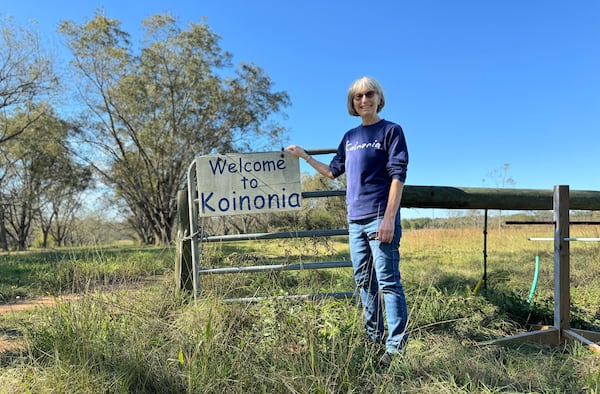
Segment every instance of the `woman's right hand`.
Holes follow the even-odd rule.
[[[306,153],[303,147],[296,145],[291,145],[286,148],[286,151],[294,156],[294,157],[299,158],[307,159],[309,155]]]
[[[330,179],[334,179],[334,177],[329,166],[321,161],[315,159],[305,151],[303,147],[296,145],[291,145],[285,149],[285,150],[292,155],[297,158],[302,158],[311,166],[321,174]]]

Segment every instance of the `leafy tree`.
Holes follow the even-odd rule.
[[[184,184],[187,168],[195,156],[215,152],[248,151],[271,145],[281,137],[284,130],[272,121],[273,116],[290,103],[286,92],[274,92],[272,82],[260,67],[252,64],[240,64],[231,77],[225,71],[231,67],[232,54],[222,51],[218,44],[218,37],[204,23],[192,24],[185,30],[179,28],[174,18],[168,15],[156,15],[144,21],[145,38],[135,49],[130,42],[130,35],[121,29],[120,22],[97,13],[91,21],[81,25],[71,22],[62,22],[60,30],[65,36],[74,57],[72,64],[79,75],[81,98],[87,107],[86,122],[80,125],[87,143],[93,145],[93,151],[81,153],[91,162],[107,184],[113,187],[117,196],[125,200],[131,212],[138,217],[138,225],[149,226],[156,242],[169,243],[176,212],[176,193]],[[147,241],[148,228],[140,229]]]
[[[2,17],[0,21],[0,145],[17,137],[43,115],[37,103],[49,97],[55,90],[59,82],[53,68],[53,59],[42,48],[40,44],[40,37],[34,29],[26,29],[16,26],[12,18]],[[0,160],[0,248],[8,251],[8,238],[6,217],[10,206],[3,195],[4,183],[7,177],[6,163]],[[8,121],[19,111],[22,122]]]
[[[2,18],[0,29],[0,144],[16,137],[29,127],[43,114],[35,104],[48,98],[57,88],[58,80],[54,71],[52,58],[41,49],[39,35],[33,30],[24,29],[16,26],[11,18]],[[18,109],[23,121],[18,123],[8,121]]]
[[[47,247],[48,235],[52,237],[56,246],[63,246],[74,224],[75,219],[82,205],[83,192],[89,188],[92,180],[92,173],[89,167],[80,164],[73,161],[71,156],[64,155],[57,157],[57,162],[53,165],[56,171],[53,175],[53,182],[40,192],[41,198],[38,217],[43,238],[41,247]]]
[[[5,204],[8,208],[6,219],[9,225],[8,234],[13,240],[18,249],[25,249],[30,232],[35,219],[40,219],[46,240],[47,232],[53,220],[62,218],[60,208],[69,204],[66,200],[74,198],[74,194],[83,190],[87,187],[91,177],[91,172],[80,164],[73,162],[73,158],[65,147],[70,129],[69,124],[57,118],[47,105],[37,110],[44,115],[37,116],[37,121],[29,126],[18,136],[2,145],[2,156],[0,161],[5,169],[2,193]],[[10,119],[9,123],[27,122],[28,113],[17,112],[14,119]]]

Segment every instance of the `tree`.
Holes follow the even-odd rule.
[[[96,153],[90,160],[105,182],[114,188],[116,195],[125,200],[131,212],[139,217],[136,223],[148,226],[158,242],[169,243],[176,212],[177,191],[184,185],[187,167],[196,155],[218,152],[247,151],[258,149],[263,145],[273,145],[285,130],[271,119],[290,103],[286,92],[272,92],[273,84],[263,70],[252,64],[240,64],[234,76],[226,76],[226,70],[231,67],[231,55],[218,46],[218,37],[204,24],[190,24],[187,30],[180,29],[170,15],[156,15],[144,21],[145,38],[135,54],[130,42],[130,35],[120,28],[120,22],[97,13],[94,19],[83,25],[67,22],[62,23],[60,30],[66,37],[74,58],[72,64],[79,75],[81,98],[87,107],[86,122],[80,125],[85,134],[85,141],[93,146]],[[139,233],[147,234],[147,229],[140,229]]]
[[[17,27],[11,18],[2,18],[0,30],[0,146],[17,137],[33,124],[43,115],[36,103],[48,98],[55,90],[58,84],[58,80],[53,69],[53,59],[42,50],[37,32]],[[3,193],[7,172],[5,165],[0,159],[0,248],[8,250],[7,218],[10,206]],[[9,121],[18,111],[21,115],[22,122],[15,122]]]
[[[34,220],[39,218],[45,239],[53,220],[62,218],[61,208],[69,204],[68,200],[74,198],[75,193],[80,192],[87,187],[91,178],[91,172],[80,164],[75,162],[65,146],[71,129],[69,124],[56,117],[49,106],[42,106],[37,110],[41,114],[35,123],[30,125],[18,136],[8,141],[1,147],[2,154],[0,162],[4,166],[2,196],[8,209],[5,216],[9,226],[8,234],[20,250],[26,249],[28,239]],[[27,121],[28,113],[17,112],[14,118],[8,122],[18,124]]]
[[[343,228],[347,226],[347,216],[345,199],[340,195],[335,197],[317,198],[309,200],[304,200],[302,211],[306,228],[320,229],[327,228]],[[345,176],[331,180],[319,174],[310,175],[305,172],[302,177],[302,191],[341,190],[346,189],[346,180]]]
[[[71,231],[78,212],[81,207],[83,192],[89,188],[92,180],[92,173],[90,168],[72,160],[72,156],[58,156],[53,168],[57,171],[53,174],[53,182],[40,191],[39,215],[38,216],[43,238],[42,247],[47,247],[48,235],[52,236],[55,246],[64,246],[67,238]]]
[[[5,205],[0,202],[0,248],[5,251],[9,250],[8,246],[8,242],[6,229],[5,212]]]
[[[11,18],[4,18],[0,31],[0,144],[16,137],[43,115],[34,104],[48,98],[55,91],[58,84],[58,80],[53,69],[53,59],[42,50],[38,34],[32,30],[27,30],[16,26]],[[23,121],[19,123],[10,122],[6,121],[18,110],[20,111]]]
[[[6,199],[4,195],[2,186],[5,182],[8,175],[4,163],[5,163],[3,151],[0,146],[0,248],[5,251],[9,251],[8,240],[8,236],[6,226],[6,212],[8,208],[8,205],[5,201]]]

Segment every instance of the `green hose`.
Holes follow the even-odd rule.
[[[539,273],[539,257],[540,256],[536,255],[535,260],[535,268],[533,281],[531,287],[528,298],[527,303],[531,303],[531,301],[534,295],[537,285]]]

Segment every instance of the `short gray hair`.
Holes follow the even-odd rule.
[[[360,116],[354,107],[354,97],[357,92],[361,90],[371,90],[375,92],[379,98],[379,101],[377,109],[378,114],[383,108],[385,104],[385,99],[382,87],[374,78],[363,76],[354,81],[350,87],[348,91],[347,104],[348,111],[351,116]]]

